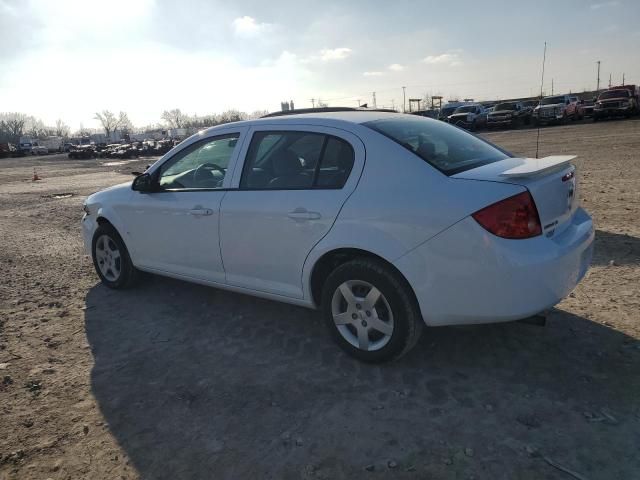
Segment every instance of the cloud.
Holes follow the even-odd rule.
[[[437,65],[458,66],[462,65],[460,58],[458,53],[445,53],[438,55],[430,55],[423,59],[424,63],[432,65]]]
[[[604,8],[613,7],[619,5],[619,1],[613,0],[615,1],[610,1],[599,3],[593,4],[588,7],[592,10],[596,10]]]
[[[320,53],[320,57],[322,61],[326,61],[341,60],[346,58],[351,55],[352,49],[344,47],[340,47],[333,49],[323,49]]]
[[[389,65],[388,68],[389,70],[399,72],[399,71],[403,71],[405,68],[404,66],[396,63]]]
[[[364,73],[363,71],[363,76],[370,77],[382,76],[383,74],[383,72],[377,71],[365,71]]]
[[[235,35],[241,37],[248,37],[248,38],[257,36],[271,29],[271,24],[265,23],[258,23],[253,17],[247,16],[239,17],[233,20],[232,25]]]

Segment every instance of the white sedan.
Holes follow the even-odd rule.
[[[539,159],[517,158],[502,149],[446,123],[411,115],[347,109],[277,116],[216,126],[198,133],[174,148],[135,180],[91,195],[84,204],[83,230],[85,246],[104,285],[116,289],[130,286],[139,270],[321,310],[327,325],[340,347],[364,361],[383,361],[399,357],[415,344],[425,326],[502,322],[522,319],[551,308],[574,289],[590,265],[594,235],[592,220],[578,203],[576,172],[569,155]]]

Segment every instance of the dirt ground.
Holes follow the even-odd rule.
[[[428,329],[416,349],[397,363],[378,366],[364,365],[342,354],[327,335],[317,312],[153,276],[131,291],[114,292],[102,287],[81,245],[81,203],[88,193],[127,180],[145,161],[109,165],[100,160],[69,160],[62,156],[0,160],[0,479],[258,479],[414,478],[435,479],[640,479],[640,119],[546,128],[541,131],[542,154],[578,153],[580,196],[597,227],[595,256],[591,270],[578,289],[552,311],[546,327],[517,323],[499,325]],[[491,140],[522,156],[535,154],[535,129],[486,134]],[[34,165],[43,181],[31,183]]]

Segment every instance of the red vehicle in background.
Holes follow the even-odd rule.
[[[602,118],[621,116],[629,117],[639,112],[638,97],[638,87],[635,85],[626,85],[624,86],[612,87],[599,95],[594,107],[594,111],[593,116],[595,122]]]

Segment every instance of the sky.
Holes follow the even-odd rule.
[[[41,118],[48,125],[61,118],[74,129],[98,126],[94,113],[106,109],[127,112],[135,126],[159,123],[162,110],[180,108],[184,113],[204,115],[235,108],[249,113],[256,110],[279,110],[282,100],[293,100],[297,108],[311,107],[318,99],[331,106],[358,106],[358,102],[372,104],[375,91],[377,106],[402,108],[404,85],[407,99],[434,95],[482,100],[536,95],[540,93],[542,59],[545,40],[547,44],[544,93],[561,93],[596,88],[597,60],[601,61],[601,86],[608,85],[610,73],[614,84],[621,84],[623,72],[627,83],[640,83],[640,0],[530,0],[526,1],[330,0],[237,0],[230,2],[211,0],[0,0],[0,111],[18,111]]]

